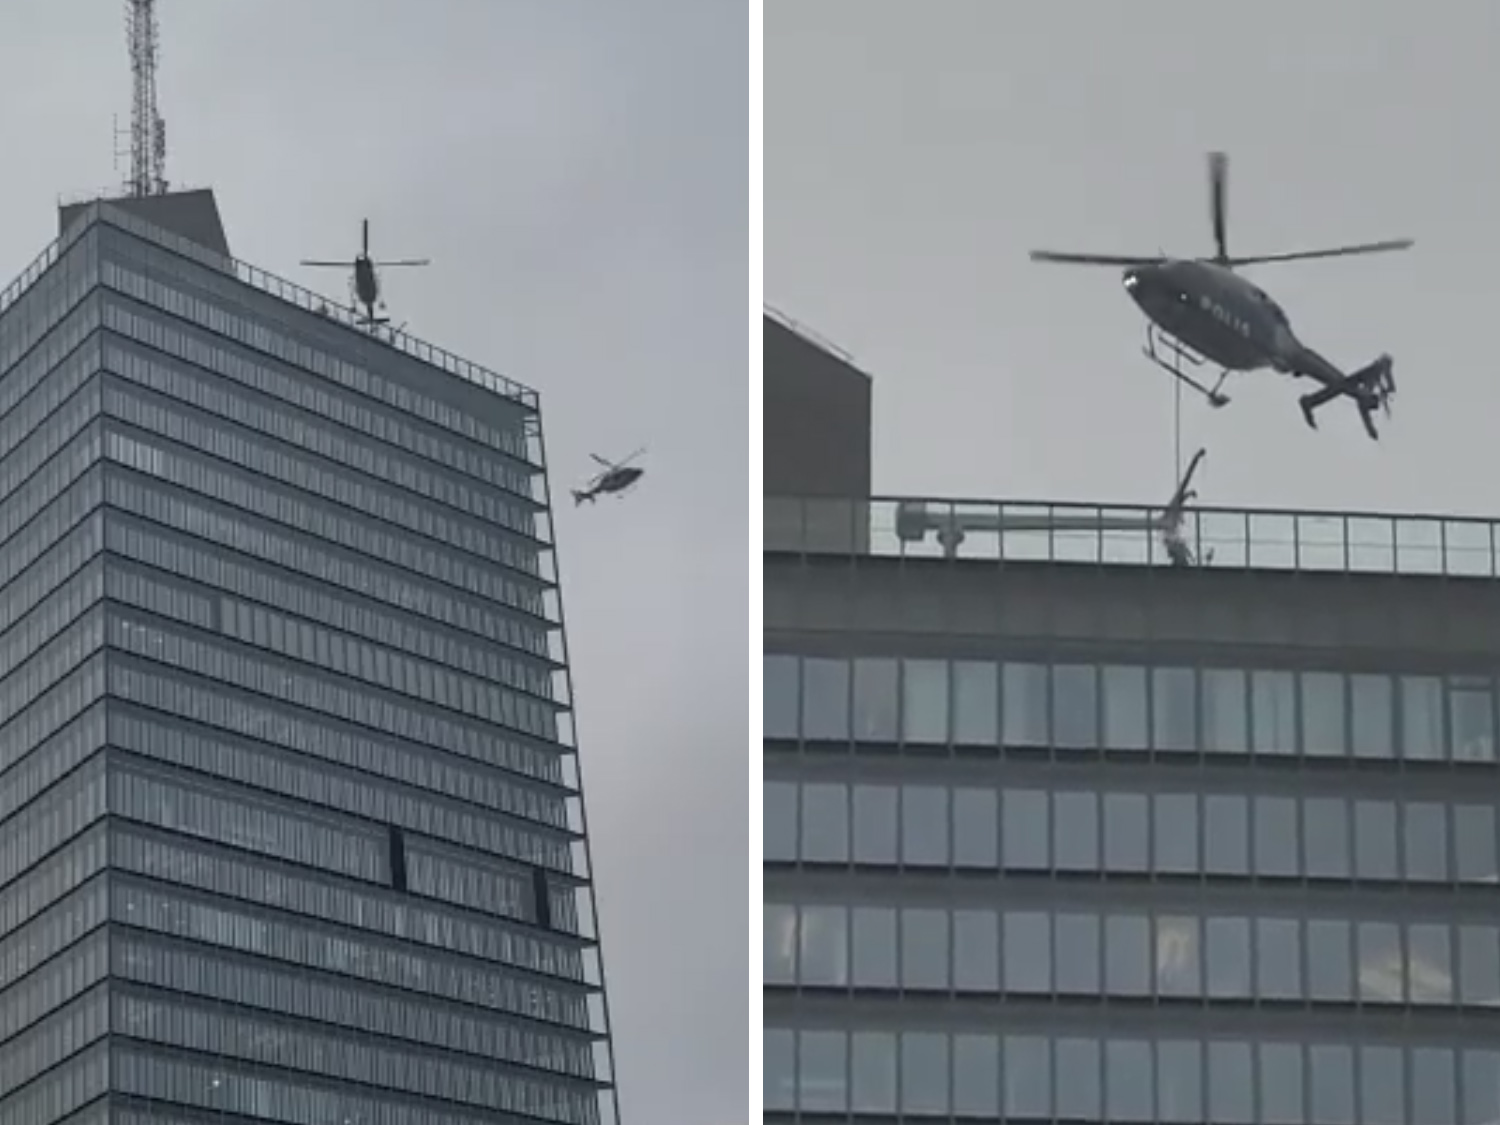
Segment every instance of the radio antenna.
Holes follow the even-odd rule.
[[[165,125],[157,110],[156,80],[158,35],[154,0],[126,0],[126,25],[133,85],[129,179],[126,184],[127,195],[141,196],[167,193],[165,162],[166,148]]]

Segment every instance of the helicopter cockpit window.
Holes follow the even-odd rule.
[[[1253,291],[1258,300],[1283,324],[1287,323],[1287,317],[1282,307],[1264,291],[1256,287]]]

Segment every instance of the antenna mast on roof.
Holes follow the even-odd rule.
[[[126,0],[126,23],[133,83],[130,157],[132,162],[126,188],[128,195],[141,196],[166,193],[165,164],[165,125],[157,110],[156,77],[158,37],[154,0]]]

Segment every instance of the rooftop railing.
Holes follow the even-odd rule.
[[[998,562],[1023,561],[1128,566],[1184,566],[1219,569],[1431,575],[1490,579],[1500,574],[1500,520],[1432,516],[1252,509],[1191,508],[1176,518],[1164,508],[880,498],[863,501],[796,498],[765,498],[763,550],[799,554]]]

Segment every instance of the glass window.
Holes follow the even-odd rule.
[[[1367,1003],[1380,1004],[1404,1004],[1403,967],[1399,928],[1395,923],[1364,921],[1356,926],[1356,936],[1358,959],[1358,990],[1360,998]]]
[[[1003,846],[1002,857],[1005,868],[1036,870],[1049,868],[1048,792],[1040,790],[1008,790],[1004,790],[1001,823]]]
[[[898,663],[893,659],[864,658],[855,660],[853,670],[853,736],[856,741],[870,743],[895,743],[898,737],[898,717],[900,697]]]
[[[1148,712],[1148,693],[1146,668],[1134,666],[1105,666],[1101,672],[1103,699],[1103,743],[1106,748],[1121,750],[1142,750],[1147,748]]]
[[[1411,759],[1432,760],[1444,758],[1443,717],[1443,684],[1441,678],[1426,676],[1406,676],[1401,678],[1400,700],[1401,704],[1403,747],[1404,757]]]
[[[1249,919],[1240,917],[1211,917],[1206,919],[1205,930],[1208,996],[1219,998],[1245,998],[1251,995],[1251,970],[1250,929]]]
[[[1403,807],[1406,878],[1410,881],[1448,881],[1448,863],[1445,807],[1437,802],[1408,802]]]
[[[1254,1089],[1252,1048],[1250,1043],[1226,1041],[1211,1041],[1208,1045],[1208,1087],[1210,1094],[1210,1120],[1224,1123],[1248,1123],[1254,1121]]]
[[[765,1028],[763,1034],[763,1094],[764,1108],[768,1111],[789,1112],[795,1110],[796,1075],[795,1032],[785,1029]]]
[[[1100,1043],[1094,1039],[1063,1037],[1056,1041],[1056,1070],[1061,1079],[1056,1086],[1056,1113],[1059,1118],[1098,1120],[1101,1116],[1102,1072]]]
[[[763,736],[768,739],[795,739],[797,735],[798,709],[798,675],[797,658],[793,656],[766,654],[763,659]]]
[[[1365,1125],[1403,1125],[1406,1120],[1405,1103],[1404,1059],[1401,1049],[1393,1046],[1365,1045],[1360,1048],[1360,1109],[1359,1120]]]
[[[1145,996],[1151,993],[1151,946],[1149,917],[1142,915],[1111,915],[1106,918],[1104,947],[1106,990],[1111,996]]]
[[[763,977],[765,985],[795,985],[797,931],[795,906],[765,903],[763,909],[764,940],[763,947]]]
[[[1003,945],[1005,989],[1010,992],[1025,993],[1050,993],[1052,988],[1050,918],[1045,912],[1005,912]]]
[[[765,781],[763,791],[763,860],[770,862],[791,862],[796,859],[797,841],[797,786],[793,783],[778,781]]]
[[[948,1041],[947,1035],[928,1032],[902,1032],[901,1037],[901,1108],[907,1114],[945,1114],[949,1112],[950,1099]]]
[[[1461,882],[1494,883],[1500,880],[1497,873],[1495,808],[1491,805],[1460,804],[1453,807],[1455,867],[1457,879]]]
[[[1490,681],[1484,677],[1457,677],[1449,682],[1449,721],[1454,761],[1491,761],[1495,760],[1493,702]]]
[[[1168,794],[1153,795],[1154,868],[1158,873],[1173,874],[1197,874],[1200,868],[1200,853],[1197,797],[1193,794]]]
[[[903,863],[908,866],[946,866],[949,861],[948,789],[936,786],[903,786],[901,790],[902,850]]]
[[[903,665],[903,739],[909,744],[935,744],[946,745],[948,741],[948,720],[949,692],[946,662],[939,660],[904,660]]]
[[[958,1034],[953,1039],[953,1112],[957,1115],[998,1119],[1000,1111],[1000,1061],[1001,1043],[997,1036],[974,1034]]]
[[[799,1068],[798,1073],[799,1109],[805,1113],[835,1113],[843,1110],[847,1103],[847,1038],[844,1032],[804,1030],[799,1033]]]
[[[1353,999],[1351,963],[1351,940],[1350,925],[1347,921],[1319,919],[1306,922],[1308,979],[1309,997],[1314,1000],[1347,1001]]]
[[[1286,671],[1255,670],[1251,674],[1253,743],[1256,754],[1276,756],[1293,755],[1297,752],[1296,726],[1296,683],[1294,674]]]
[[[849,858],[849,829],[848,790],[842,784],[806,784],[802,790],[802,827],[801,832],[802,860],[809,862],[845,863]]]
[[[1247,752],[1249,739],[1246,673],[1238,669],[1208,668],[1201,671],[1203,727],[1203,747],[1207,752],[1241,754]]]
[[[849,983],[848,956],[847,909],[841,906],[804,906],[800,910],[800,932],[799,955],[801,984],[812,987],[845,987]]]
[[[1462,925],[1458,931],[1459,955],[1459,998],[1464,1005],[1490,1007],[1500,1005],[1500,935],[1492,925]]]
[[[802,662],[802,681],[803,699],[802,712],[803,736],[809,740],[847,740],[849,736],[850,686],[850,667],[847,661],[821,658],[805,658]]]
[[[1058,994],[1099,994],[1101,966],[1100,931],[1100,917],[1094,913],[1057,913],[1054,922],[1055,957],[1054,962],[1055,987]]]
[[[1345,1045],[1314,1045],[1309,1048],[1308,1069],[1310,1079],[1312,1120],[1317,1125],[1354,1125],[1354,1077],[1352,1048]]]
[[[1106,1117],[1113,1122],[1149,1122],[1154,1120],[1154,1076],[1150,1042],[1131,1040],[1112,1040],[1106,1043]]]
[[[1152,691],[1153,745],[1157,751],[1194,753],[1198,750],[1197,727],[1197,695],[1194,670],[1190,668],[1153,668],[1152,673]]]
[[[852,911],[852,981],[855,987],[894,989],[898,984],[897,967],[898,958],[897,921],[896,909],[887,907],[855,907]]]
[[[1363,880],[1393,880],[1398,877],[1397,856],[1397,821],[1395,805],[1388,801],[1361,800],[1355,802],[1355,844],[1356,876]]]
[[[1347,755],[1344,677],[1337,672],[1309,671],[1301,675],[1302,715],[1302,733],[1304,753],[1310,756],[1324,756],[1341,757]]]
[[[882,1032],[855,1032],[851,1039],[851,1109],[854,1113],[879,1114],[892,1114],[896,1111],[897,1043],[895,1034]]]
[[[999,833],[998,794],[994,789],[973,789],[961,788],[953,791],[954,861],[957,866],[993,869],[998,866],[998,837]]]
[[[1261,917],[1256,920],[1257,976],[1256,994],[1261,998],[1273,1000],[1295,1000],[1303,997],[1301,955],[1301,943],[1299,937],[1299,923],[1296,919]]]
[[[1298,860],[1297,801],[1292,798],[1259,795],[1253,798],[1254,813],[1255,873],[1261,876],[1278,877],[1290,877],[1298,875]]]
[[[1302,802],[1304,839],[1305,871],[1312,878],[1348,879],[1352,873],[1351,836],[1346,801],[1342,798],[1312,797]]]
[[[1104,832],[1104,867],[1113,871],[1143,872],[1149,869],[1149,800],[1144,794],[1106,793],[1103,798]]]
[[[1203,824],[1205,832],[1205,869],[1209,874],[1242,875],[1249,873],[1249,808],[1247,798],[1235,795],[1209,795],[1204,798]]]
[[[949,914],[944,910],[905,908],[901,910],[901,974],[903,986],[908,989],[947,991],[949,987]]]
[[[1449,926],[1431,923],[1414,923],[1408,927],[1407,975],[1410,1004],[1418,1005],[1450,1005],[1454,1003],[1452,951]]]
[[[953,915],[954,935],[954,987],[959,991],[982,992],[998,992],[1000,987],[1000,951],[999,918],[997,912],[990,910],[958,910]]]
[[[1202,995],[1202,956],[1199,917],[1159,915],[1155,919],[1155,959],[1157,992],[1162,996],[1175,997],[1194,997]]]
[[[894,786],[856,785],[853,790],[853,859],[858,863],[894,865],[897,861],[898,849],[897,835],[899,790]]]
[[[1098,693],[1095,667],[1089,665],[1058,665],[1053,668],[1052,691],[1053,738],[1055,746],[1072,749],[1093,749],[1098,747]]]
[[[1007,1036],[1005,1039],[1003,1077],[1005,1088],[1005,1112],[1009,1118],[1050,1118],[1052,1109],[1051,1088],[1051,1055],[1049,1039],[1037,1036]]]
[[[1260,1119],[1268,1125],[1300,1125],[1306,1118],[1306,1112],[1302,1107],[1302,1046],[1296,1043],[1261,1043],[1260,1048]]]
[[[1377,674],[1354,674],[1349,677],[1349,687],[1351,699],[1352,750],[1354,757],[1369,758],[1391,758],[1393,754],[1394,708],[1394,692],[1390,676]]]
[[[1161,1122],[1201,1124],[1206,1119],[1204,1111],[1202,1069],[1203,1064],[1201,1044],[1193,1041],[1162,1040],[1156,1044],[1158,1113]]]
[[[1464,1125],[1487,1125],[1500,1120],[1500,1050],[1475,1048],[1463,1050],[1463,1061]]]
[[[995,663],[981,661],[957,661],[952,665],[953,685],[953,740],[957,745],[976,746],[996,746],[999,740],[999,670]]]
[[[1058,792],[1053,795],[1053,863],[1060,871],[1091,871],[1099,869],[1098,794],[1093,792]]]
[[[1411,1052],[1412,1119],[1416,1122],[1452,1122],[1457,1120],[1457,1096],[1454,1052],[1446,1048],[1416,1047]]]
[[[1049,708],[1047,684],[1049,671],[1045,665],[1006,663],[1002,670],[1003,696],[1002,716],[1004,741],[1007,745],[1021,747],[1046,747],[1050,742],[1048,727]]]

